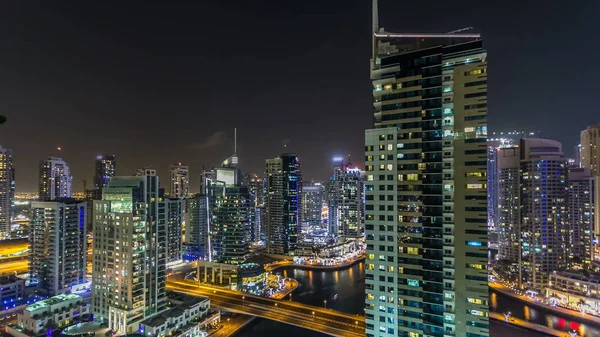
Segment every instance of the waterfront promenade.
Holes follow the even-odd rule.
[[[310,270],[340,270],[348,268],[360,262],[365,260],[366,256],[364,255],[359,258],[350,260],[342,264],[334,265],[323,265],[304,263],[306,264],[296,264],[291,261],[278,261],[265,265],[265,270],[268,272],[278,269],[287,267],[292,268]]]
[[[582,313],[579,311],[572,310],[560,307],[556,307],[544,304],[529,297],[522,295],[516,294],[510,289],[499,283],[495,283],[489,282],[489,287],[493,289],[506,295],[526,303],[543,309],[554,314],[564,315],[565,316],[584,321],[593,325],[600,326],[600,317],[588,314]]]

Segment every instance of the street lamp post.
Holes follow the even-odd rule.
[[[324,302],[324,308],[327,309],[327,300],[322,301]]]
[[[242,296],[243,304],[244,307],[245,305],[245,296]]]
[[[315,320],[315,313],[313,310],[312,313],[313,323]]]
[[[358,331],[359,326],[358,328],[358,321],[355,321],[355,324]]]
[[[509,319],[511,315],[511,314],[510,310],[509,312],[503,314],[505,317],[505,322],[509,322]]]

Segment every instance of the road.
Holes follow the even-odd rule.
[[[167,290],[175,291],[193,295],[205,296],[211,298],[211,304],[232,311],[261,317],[284,323],[298,326],[334,336],[363,337],[365,329],[365,322],[364,317],[307,305],[291,301],[279,301],[267,298],[253,296],[233,291],[198,284],[192,281],[167,281]]]
[[[531,323],[514,317],[510,317],[508,324],[515,325],[520,327],[529,329],[543,333],[549,336],[553,336],[562,337],[569,335],[563,331],[556,330],[543,326],[536,324]],[[489,315],[490,318],[495,319],[499,321],[505,321],[505,315],[493,312],[490,312]]]
[[[0,260],[0,275],[5,274],[10,274],[15,272],[20,273],[27,272],[28,270],[28,266],[29,262],[25,259],[26,260],[21,260],[6,262],[2,262],[4,261]]]
[[[224,319],[222,316],[221,320],[221,324],[224,325],[219,329],[209,334],[209,336],[220,337],[227,337],[235,333],[239,329],[246,324],[250,322],[253,317],[246,315],[240,315],[237,317]]]

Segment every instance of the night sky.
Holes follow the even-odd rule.
[[[369,74],[371,2],[350,0],[260,1],[187,1],[151,3],[147,1],[55,2],[55,1],[4,1],[0,8],[0,112],[10,118],[7,124],[0,126],[0,145],[13,149],[18,191],[37,191],[38,161],[49,155],[61,156],[70,163],[76,191],[81,191],[83,178],[91,187],[95,155],[106,152],[117,155],[117,175],[129,175],[138,167],[154,166],[165,180],[168,164],[181,162],[191,167],[193,192],[197,190],[201,168],[218,165],[233,152],[233,128],[238,127],[238,152],[243,170],[263,173],[265,160],[287,151],[299,153],[305,179],[326,180],[331,170],[331,156],[350,153],[355,164],[363,165],[364,129],[371,127],[372,113]],[[391,31],[418,32],[445,32],[473,25],[482,34],[489,53],[489,131],[527,128],[540,130],[543,136],[562,141],[569,156],[585,126],[600,123],[600,109],[597,101],[600,76],[599,1],[546,2],[532,1],[418,1],[380,0],[380,25]]]

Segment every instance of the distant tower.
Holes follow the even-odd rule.
[[[96,157],[95,167],[94,184],[95,189],[99,190],[107,186],[109,181],[111,177],[115,176],[116,172],[116,161],[114,155],[101,155]]]
[[[13,216],[13,205],[15,186],[15,181],[13,163],[12,150],[3,148],[0,145],[0,240],[4,238],[10,234],[10,229],[11,219]]]
[[[580,158],[581,162],[580,166],[584,168],[588,168],[593,176],[600,175],[600,125],[589,126],[589,127],[581,132],[581,141],[580,145],[581,147]]]
[[[594,195],[594,181],[588,168],[568,168],[567,185],[567,190],[568,218],[567,224],[568,240],[567,249],[569,266],[579,263],[590,266],[593,260],[593,251]]]
[[[328,202],[329,222],[329,234],[334,237],[351,238],[364,238],[365,186],[364,176],[360,169],[352,166],[349,159],[345,164],[343,158],[334,158],[334,172],[329,184]]]
[[[40,162],[39,189],[39,201],[48,201],[60,198],[70,198],[72,194],[72,177],[70,173],[69,165],[61,158],[49,157],[47,159]]]
[[[266,159],[266,197],[265,214],[267,237],[267,253],[286,255],[294,251],[297,247],[300,240],[301,228],[301,202],[302,178],[298,156],[295,154],[287,153],[273,159]]]
[[[309,233],[313,230],[317,229],[321,229],[321,224],[323,216],[323,206],[326,200],[325,188],[323,184],[315,182],[311,182],[307,183],[303,183],[302,190],[302,212],[303,230]]]
[[[37,284],[47,295],[51,296],[68,291],[71,286],[85,282],[86,278],[87,256],[87,236],[86,221],[87,203],[66,199],[53,201],[31,202],[31,227],[29,261],[30,273],[30,279],[33,284]]]
[[[188,196],[189,192],[189,167],[180,163],[169,166],[170,178],[170,185],[169,196],[172,198],[183,198]]]

